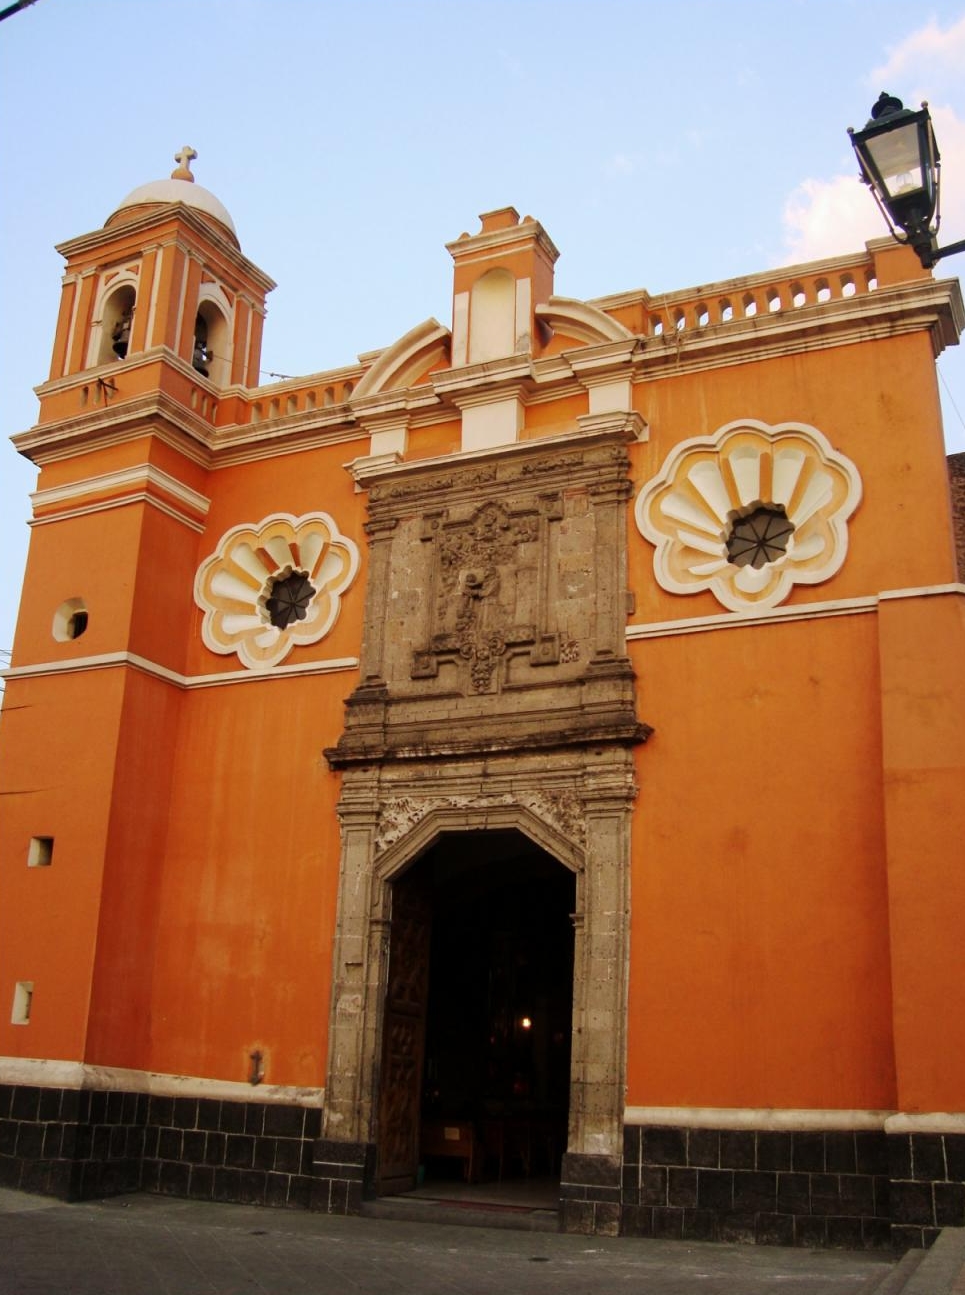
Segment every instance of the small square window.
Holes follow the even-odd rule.
[[[34,989],[34,981],[16,982],[11,1019],[12,1024],[25,1025],[29,1023]]]
[[[28,867],[44,867],[51,865],[54,842],[54,837],[38,836],[30,838],[27,863]]]

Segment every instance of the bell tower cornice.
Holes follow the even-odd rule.
[[[209,251],[218,253],[226,263],[248,278],[265,294],[273,290],[278,284],[247,258],[215,224],[193,210],[179,203],[169,203],[154,208],[119,225],[109,226],[80,235],[56,245],[55,250],[70,263],[96,257],[106,249],[114,247],[120,256],[148,250],[148,236],[163,229],[164,233],[150,240],[150,246],[156,247],[171,244],[187,234],[187,245],[193,248],[201,244]]]

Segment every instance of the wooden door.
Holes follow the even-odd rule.
[[[393,890],[388,982],[383,1028],[383,1047],[379,1099],[379,1156],[378,1191],[383,1195],[411,1190],[416,1184],[419,1157],[420,1115],[428,990],[432,906],[429,877],[417,867],[394,882]]]

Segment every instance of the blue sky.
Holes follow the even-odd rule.
[[[40,0],[0,26],[0,129],[6,168],[0,222],[0,533],[6,559],[0,583],[0,649],[11,647],[28,533],[25,521],[37,473],[5,440],[37,418],[34,388],[47,374],[63,266],[53,244],[99,227],[131,188],[168,175],[184,142],[198,149],[195,174],[232,212],[244,252],[279,283],[270,300],[262,363],[266,371],[295,375],[332,368],[390,342],[430,315],[449,323],[451,262],[443,243],[477,227],[477,213],[510,204],[542,221],[559,249],[556,292],[579,299],[644,286],[654,294],[856,249],[886,231],[871,199],[858,183],[845,127],[863,125],[880,89],[932,107],[943,158],[943,242],[965,238],[965,0],[917,10],[895,0],[584,0],[486,0],[354,0]],[[940,361],[948,447],[965,450],[965,354],[955,347]],[[940,273],[965,272],[965,254],[941,264]]]

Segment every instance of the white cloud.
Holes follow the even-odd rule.
[[[871,195],[853,172],[829,180],[807,179],[788,197],[783,211],[784,237],[787,260],[792,263],[814,260],[860,250],[868,239],[882,235],[886,230]]]
[[[870,86],[906,97],[906,106],[917,107],[921,97],[935,100],[960,91],[965,57],[965,15],[944,32],[933,19],[890,50],[886,61],[866,78]]]
[[[965,63],[965,16],[943,32],[933,20],[910,35],[890,52],[885,63],[871,73],[868,84],[901,95],[909,106],[917,106],[917,100],[927,97],[942,159],[941,224],[940,244],[965,237],[965,120],[942,99],[947,95],[954,101],[961,95],[961,68]],[[806,178],[787,198],[783,212],[785,258],[793,263],[860,250],[867,239],[882,236],[888,231],[869,191],[857,180],[857,165],[851,173],[827,178]]]
[[[965,120],[950,107],[932,106],[930,110],[942,160],[941,183],[941,203],[942,231],[939,238],[940,243],[965,238]]]
[[[606,174],[626,176],[632,175],[636,172],[639,161],[638,157],[624,153],[614,153],[604,163],[604,170]]]

